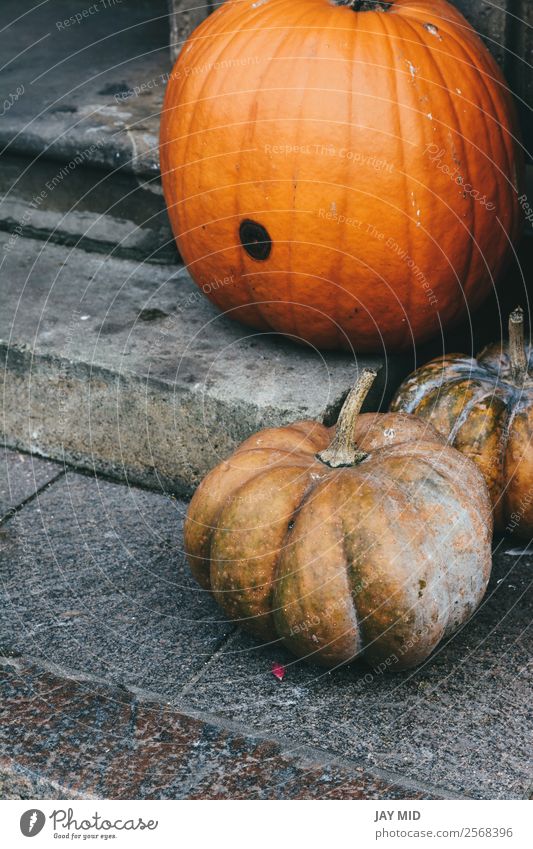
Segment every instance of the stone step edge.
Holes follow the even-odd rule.
[[[207,444],[205,434],[213,435],[217,429],[235,435],[235,448],[247,434],[238,432],[243,420],[258,421],[254,430],[286,424],[301,418],[294,409],[260,408],[245,399],[227,401],[208,390],[199,392],[153,377],[144,377],[126,371],[116,372],[94,361],[71,360],[0,340],[0,361],[3,365],[3,412],[0,434],[6,447],[60,462],[113,480],[183,497],[190,497],[197,485],[215,463],[211,446]],[[322,421],[329,426],[335,422],[346,393],[343,393],[322,410]]]
[[[217,746],[217,736],[221,734],[225,741],[230,737],[230,745],[244,741],[260,749],[268,745],[270,756],[281,757],[289,767],[311,771],[318,769],[354,776],[364,776],[376,781],[405,791],[405,798],[468,799],[465,795],[441,788],[419,783],[409,777],[376,767],[311,746],[294,743],[288,737],[283,739],[246,728],[239,723],[206,712],[190,710],[180,704],[174,706],[156,693],[122,685],[117,687],[98,677],[86,675],[28,655],[0,655],[0,666],[3,672],[9,667],[22,675],[29,669],[38,674],[54,676],[61,688],[61,682],[71,688],[79,688],[81,693],[86,690],[85,684],[91,689],[94,700],[100,697],[109,701],[130,703],[136,705],[136,711],[155,712],[162,711],[177,723],[190,723],[193,727],[200,727],[203,733],[213,738],[213,746]],[[52,776],[40,774],[38,770],[21,770],[15,759],[9,765],[5,757],[0,756],[0,776],[5,775],[32,778],[38,782],[64,791],[67,795],[71,793],[66,775],[62,776],[59,771]],[[65,707],[60,713],[67,717],[71,708],[69,700],[65,698]]]

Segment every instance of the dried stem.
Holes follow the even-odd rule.
[[[367,395],[377,375],[376,371],[369,369],[363,369],[355,385],[347,396],[338,418],[335,435],[330,445],[317,455],[318,459],[325,464],[333,468],[352,466],[357,465],[369,455],[358,450],[355,441],[355,433],[358,416]]]
[[[525,345],[524,326],[524,314],[521,307],[517,307],[510,315],[509,320],[509,354],[512,378],[518,383],[523,383],[528,376],[528,358]]]
[[[392,0],[387,1],[385,0],[334,0],[339,5],[345,5],[350,7],[354,12],[375,11],[381,11],[388,12],[392,4]]]

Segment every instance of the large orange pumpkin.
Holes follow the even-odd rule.
[[[201,24],[185,45],[169,80],[161,122],[161,162],[164,193],[178,247],[196,282],[220,309],[256,328],[277,330],[325,348],[381,349],[384,345],[399,349],[424,340],[480,304],[502,270],[520,228],[518,196],[522,170],[512,102],[501,72],[475,32],[457,10],[443,0],[369,0],[344,4],[330,0],[229,0]]]
[[[376,372],[365,370],[344,406],[335,429],[310,421],[258,432],[206,477],[191,500],[185,523],[185,548],[194,574],[201,585],[210,590],[227,615],[267,642],[280,639],[296,654],[330,667],[362,655],[371,664],[383,663],[397,669],[421,663],[439,643],[469,617],[482,599],[490,573],[492,522],[489,495],[482,476],[474,464],[445,442],[429,424],[413,416],[398,414],[357,414]]]

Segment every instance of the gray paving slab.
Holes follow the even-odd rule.
[[[238,443],[259,428],[309,418],[332,422],[360,367],[371,366],[380,371],[366,408],[386,406],[392,393],[412,365],[411,357],[362,356],[319,352],[290,342],[275,334],[254,332],[218,312],[194,285],[184,267],[145,264],[93,254],[3,233],[0,237],[0,249],[3,301],[0,319],[0,355],[5,365],[3,376],[4,427],[6,442],[14,447],[139,483],[176,492],[190,492],[207,470],[232,451]]]
[[[60,464],[47,461],[25,454],[0,447],[0,520],[9,515],[11,511],[33,496],[37,491],[62,473],[63,468]]]
[[[152,493],[70,473],[45,490],[2,526],[0,565],[3,616],[0,623],[0,644],[3,652],[26,655],[69,667],[117,684],[142,688],[164,694],[176,694],[202,667],[233,627],[224,620],[209,595],[198,588],[185,567],[180,534],[185,503]]]
[[[506,554],[495,554],[493,575],[486,599],[473,619],[418,670],[395,673],[393,667],[381,674],[359,663],[328,673],[290,657],[278,643],[265,646],[239,632],[224,648],[182,698],[190,708],[213,711],[229,720],[237,719],[248,727],[309,744],[368,763],[371,767],[402,772],[409,777],[476,798],[529,798],[533,784],[533,708],[531,697],[533,674],[533,555]],[[286,666],[286,676],[281,683],[269,672],[273,660]]]

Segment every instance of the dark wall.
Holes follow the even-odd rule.
[[[532,155],[533,153],[533,0],[494,0],[487,2],[480,0],[453,0],[454,4],[458,7],[481,35],[503,69],[509,83],[517,98],[527,148]]]

